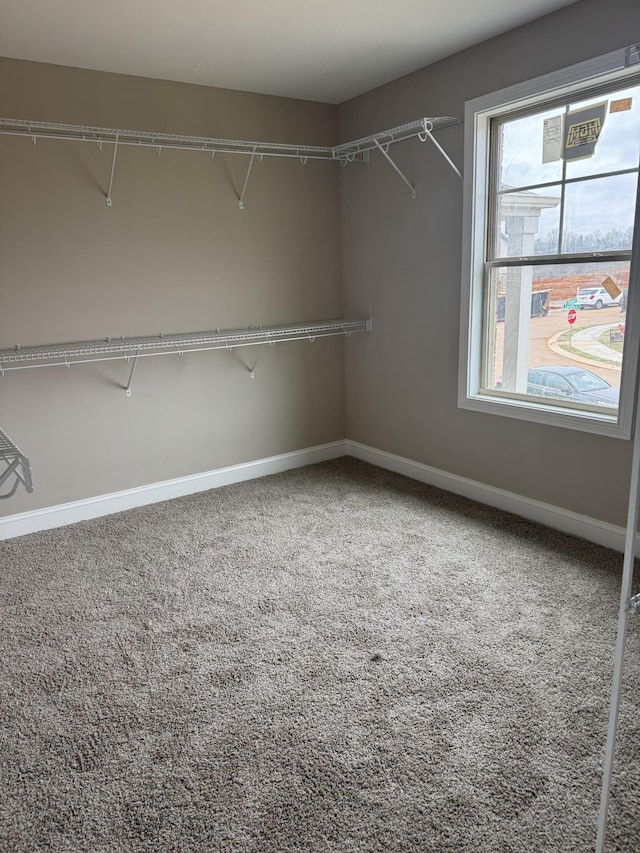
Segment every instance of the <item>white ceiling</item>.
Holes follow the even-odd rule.
[[[574,2],[575,0],[99,0],[97,0],[0,0],[0,55],[44,62],[335,103],[344,101],[452,53]]]

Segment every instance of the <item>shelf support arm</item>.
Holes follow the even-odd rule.
[[[412,198],[416,198],[416,193],[415,189],[389,155],[385,148],[379,143],[378,139],[374,139],[375,144],[379,150],[398,174],[411,191]]]
[[[125,394],[127,397],[131,397],[132,393],[131,387],[134,374],[138,361],[140,351],[139,348],[133,360],[131,368],[127,385],[125,388]]]
[[[106,203],[108,207],[111,207],[112,205],[111,193],[114,175],[116,159],[117,155],[118,147],[118,134],[116,134],[113,153],[110,175],[107,193],[106,198]]]
[[[248,368],[249,370],[249,374],[251,379],[255,379],[255,370],[257,366],[258,362],[263,351],[264,345],[262,345],[258,348],[258,352],[252,366]]]
[[[249,178],[256,155],[256,146],[254,146],[251,157],[248,169],[244,183],[241,195],[239,199],[239,207],[242,211],[244,208],[244,199],[246,191]]]
[[[451,168],[461,180],[463,176],[456,166],[433,135],[431,131],[431,128],[428,124],[425,128],[424,134],[419,134],[420,141],[426,141],[428,138],[434,145]]]
[[[226,348],[232,356],[236,358],[248,372],[251,379],[255,379],[255,371],[264,348],[265,344],[260,344],[257,349],[258,349],[257,354],[252,364],[247,364],[244,358],[237,354],[235,348],[231,346],[227,346]]]

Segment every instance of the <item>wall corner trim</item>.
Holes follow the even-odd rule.
[[[496,508],[609,548],[624,552],[625,528],[615,525],[559,507],[529,498],[451,473],[384,451],[350,440],[346,440],[346,451],[348,455],[377,466]],[[636,549],[640,541],[636,535]]]
[[[346,455],[346,441],[340,440],[308,448],[205,472],[49,507],[0,518],[0,541],[40,531],[63,526],[175,498],[285,471],[291,469],[334,459]]]

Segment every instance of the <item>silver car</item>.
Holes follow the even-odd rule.
[[[622,292],[616,298],[611,297],[604,287],[591,287],[587,288],[582,288],[578,291],[577,298],[577,305],[579,309],[589,308],[600,309],[611,306],[620,304]]]
[[[527,393],[532,395],[612,408],[618,408],[620,389],[610,384],[595,374],[583,368],[563,365],[550,365],[528,370]]]

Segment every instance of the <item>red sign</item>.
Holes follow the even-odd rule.
[[[625,327],[623,324],[619,324],[618,327],[620,331],[620,332],[623,336],[625,333]]]
[[[567,316],[568,323],[572,325],[576,321],[577,313],[574,309],[570,309]]]

